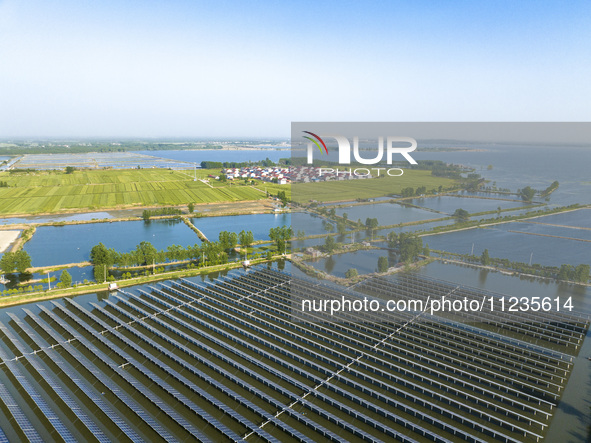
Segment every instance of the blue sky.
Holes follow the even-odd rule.
[[[302,2],[174,1],[0,0],[0,137],[29,136],[238,137],[289,136],[290,121],[591,121],[591,4],[587,1],[558,2],[532,1],[474,1]]]

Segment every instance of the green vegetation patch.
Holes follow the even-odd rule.
[[[312,200],[326,202],[373,198],[394,194],[401,195],[403,189],[410,187],[414,188],[425,187],[427,191],[438,190],[440,185],[444,189],[450,189],[456,185],[456,181],[448,178],[431,176],[431,171],[405,169],[403,175],[398,177],[382,176],[370,179],[360,179],[311,183],[293,183],[292,188],[292,199],[300,203],[306,203]]]
[[[134,206],[172,206],[193,203],[227,202],[265,199],[267,194],[249,185],[228,183],[221,185],[214,180],[210,180],[213,187],[199,180],[194,181],[194,171],[177,171],[158,169],[133,169],[131,170],[97,170],[75,171],[69,174],[62,172],[44,171],[10,174],[2,174],[2,181],[6,181],[9,186],[0,188],[0,214],[36,214],[68,211],[81,209],[86,210],[109,209]],[[198,178],[204,178],[215,171],[198,171]]]

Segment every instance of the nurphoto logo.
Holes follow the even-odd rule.
[[[346,165],[351,165],[351,145],[347,137],[340,135],[326,135],[320,136],[309,131],[301,131],[312,136],[302,136],[306,139],[309,140],[307,144],[307,163],[312,165],[313,161],[314,144],[319,149],[321,153],[328,155],[328,149],[322,137],[327,138],[328,137],[335,139],[338,146],[339,164]],[[386,147],[385,151],[387,164],[391,165],[394,154],[401,154],[412,166],[418,163],[408,154],[417,148],[417,141],[413,138],[408,137],[386,136]],[[384,152],[384,137],[378,137],[377,155],[372,158],[363,158],[360,153],[359,146],[359,136],[353,136],[353,156],[356,162],[360,164],[369,165],[377,164],[383,160]],[[408,147],[393,146],[396,143],[409,143]]]

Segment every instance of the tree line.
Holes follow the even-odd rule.
[[[5,252],[0,261],[0,268],[3,273],[10,273],[15,272],[22,273],[26,272],[27,269],[31,267],[31,258],[29,254],[23,250],[15,252]]]
[[[491,257],[487,248],[482,253],[480,257],[468,254],[461,254],[445,252],[440,252],[439,256],[457,256],[469,263],[480,263],[485,266],[495,266],[500,268],[509,269],[524,274],[529,274],[542,277],[553,278],[558,280],[571,281],[579,283],[588,283],[590,276],[591,266],[587,264],[580,264],[576,266],[568,264],[563,264],[559,267],[553,266],[545,266],[535,263],[531,264],[514,261],[504,258],[499,258]]]
[[[275,166],[276,163],[271,160],[268,157],[264,160],[254,162],[250,161],[246,162],[230,162],[208,161],[202,161],[200,164],[201,168],[206,169],[211,169],[234,168],[239,168],[255,166],[270,167]]]
[[[221,231],[218,236],[218,241],[211,241],[184,247],[180,245],[170,245],[164,250],[159,250],[149,242],[144,241],[137,245],[134,250],[127,252],[120,252],[112,248],[107,248],[102,242],[92,247],[90,254],[90,260],[94,267],[94,273],[95,281],[102,282],[111,279],[107,272],[113,267],[122,268],[163,264],[170,262],[190,260],[197,261],[203,266],[223,264],[227,263],[230,251],[239,245],[243,248],[244,257],[248,259],[248,250],[254,242],[254,236],[252,231],[243,230],[238,233],[225,231]],[[269,236],[274,243],[279,253],[284,253],[292,233],[291,227],[282,226],[270,229]]]
[[[156,209],[148,210],[144,210],[142,213],[142,218],[147,221],[153,216],[179,215],[183,213],[180,209],[172,207],[164,207]]]

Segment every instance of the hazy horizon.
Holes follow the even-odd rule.
[[[228,2],[215,3],[181,0],[163,2],[44,0],[0,0],[0,134],[0,138],[253,138],[288,137],[291,121],[590,121],[591,63],[587,48],[591,47],[591,4],[587,2],[458,2],[383,2],[366,4],[302,1],[286,4]]]

